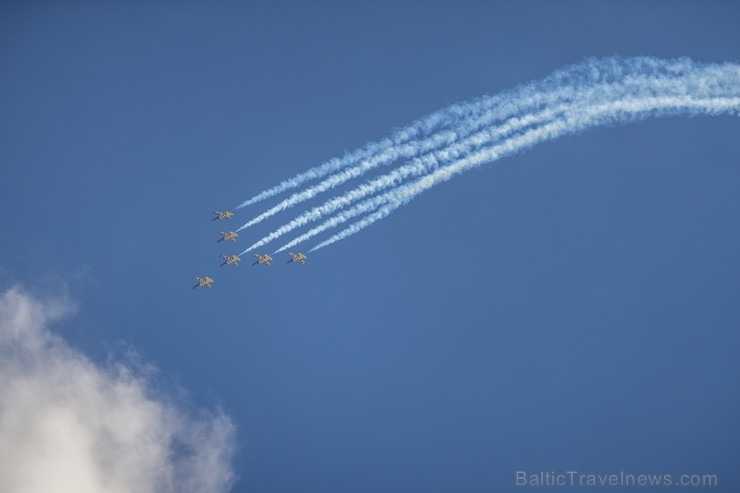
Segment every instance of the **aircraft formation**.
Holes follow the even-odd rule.
[[[260,265],[271,266],[272,257],[268,253],[262,254],[253,254],[256,259],[252,266]],[[220,255],[223,260],[221,266],[230,266],[238,267],[241,257],[236,255]],[[210,288],[213,286],[214,280],[208,276],[203,277],[193,276],[197,283],[193,288],[205,287]],[[231,241],[235,243],[239,235],[234,231],[219,231],[218,233],[221,237],[218,242],[227,241]],[[286,263],[295,262],[305,264],[307,259],[306,254],[287,252],[290,258]],[[233,216],[233,212],[229,211],[213,211],[214,216],[213,220],[230,220]]]

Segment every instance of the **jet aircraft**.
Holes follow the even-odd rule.
[[[220,231],[217,233],[223,237],[218,240],[219,241],[225,241],[230,240],[234,242],[236,242],[236,237],[237,239],[238,235],[236,232],[232,231],[226,232]]]
[[[197,280],[198,284],[192,287],[195,288],[204,286],[210,288],[211,288],[214,281],[213,279],[207,276],[205,278],[201,278],[197,276],[194,276],[193,280]]]
[[[267,266],[271,266],[270,262],[273,258],[268,254],[260,255],[255,253],[254,255],[258,260],[251,265],[264,264]]]
[[[213,213],[217,216],[213,218],[214,222],[216,220],[229,219],[233,216],[233,212],[229,211],[213,211]]]
[[[288,252],[288,254],[291,258],[287,263],[295,262],[299,262],[304,265],[307,258],[307,256],[306,255],[302,253],[294,254],[292,252]]]
[[[221,264],[221,266],[226,265],[232,265],[236,267],[240,261],[241,260],[239,256],[237,255],[230,256],[224,255],[222,255],[222,257],[225,261]]]

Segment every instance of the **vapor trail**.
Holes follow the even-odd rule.
[[[294,194],[242,225],[237,231],[251,227],[276,214],[307,200],[311,199],[323,192],[336,187],[352,179],[357,178],[380,166],[389,164],[401,159],[419,156],[455,143],[459,139],[491,124],[496,121],[502,120],[524,112],[533,106],[550,105],[560,100],[568,100],[574,98],[573,89],[569,87],[546,93],[542,93],[526,98],[509,101],[505,104],[500,104],[497,108],[486,111],[486,105],[482,105],[479,109],[480,116],[464,120],[451,130],[440,131],[422,140],[388,147],[384,150],[353,165],[347,164],[343,170],[338,170],[322,182]]]
[[[260,193],[238,205],[236,209],[244,207],[277,195],[283,192],[299,186],[308,181],[317,179],[369,158],[394,146],[401,145],[420,136],[455,123],[459,118],[471,115],[478,111],[495,105],[498,101],[496,97],[485,96],[474,100],[455,104],[437,111],[419,119],[406,127],[396,130],[391,136],[380,141],[367,143],[362,148],[347,152],[340,158],[334,158],[322,164],[283,181],[278,185]]]
[[[252,251],[289,232],[310,222],[318,220],[356,201],[391,187],[398,186],[402,181],[428,173],[449,162],[459,159],[478,148],[491,145],[503,138],[531,126],[537,125],[569,112],[576,114],[610,101],[619,101],[629,97],[634,100],[660,95],[679,96],[691,91],[722,93],[728,84],[726,69],[712,65],[698,70],[695,65],[685,61],[675,66],[680,66],[682,70],[673,70],[673,77],[653,73],[625,75],[618,83],[602,84],[581,87],[577,93],[574,88],[559,88],[557,96],[541,94],[537,101],[555,101],[564,94],[568,94],[569,103],[547,107],[533,114],[520,113],[501,124],[484,130],[447,147],[416,158],[409,163],[324,203],[300,215],[256,242],[242,253]],[[508,108],[531,107],[529,103],[513,101],[507,104]],[[301,193],[314,196],[315,186]],[[671,66],[671,62],[663,62],[661,66]],[[635,64],[622,64],[632,68]],[[334,176],[352,171],[351,169]],[[599,67],[606,62],[600,61]],[[528,96],[527,101],[534,99]]]
[[[357,216],[373,211],[382,205],[392,201],[396,196],[395,190],[390,192],[371,198],[360,203],[345,211],[341,211],[324,222],[320,225],[310,230],[284,245],[275,251],[276,254],[282,252],[299,244],[317,235],[326,230],[331,229]]]
[[[476,148],[511,134],[524,128],[549,120],[568,109],[570,105],[562,105],[535,114],[512,118],[502,125],[481,131],[467,139],[430,154],[415,159],[410,163],[399,167],[391,172],[370,181],[340,196],[332,198],[320,206],[315,207],[275,230],[243,251],[242,254],[252,251],[297,228],[326,216],[356,201],[390,187],[397,185],[407,178],[419,176],[437,168],[441,164],[458,158]]]
[[[624,123],[654,116],[667,116],[681,114],[695,115],[700,114],[716,115],[721,114],[740,114],[740,95],[732,95],[702,98],[687,96],[673,96],[636,99],[631,98],[595,106],[582,113],[551,122],[508,139],[500,144],[481,150],[427,175],[414,182],[397,188],[388,193],[394,196],[380,209],[317,245],[310,250],[312,252],[353,235],[373,223],[385,217],[398,208],[407,203],[417,195],[440,183],[447,181],[456,175],[479,166],[517,153],[543,142],[553,140],[566,135],[584,131],[597,126]],[[740,66],[727,66],[734,74],[736,83],[729,92],[736,94],[740,94]]]
[[[385,152],[389,153],[383,158],[377,159],[377,164],[402,157],[410,157],[424,151],[425,144],[413,149],[399,147],[435,130],[456,126],[462,120],[467,122],[468,130],[463,126],[450,133],[435,136],[433,140],[444,143],[448,137],[455,138],[454,134],[465,135],[498,118],[505,118],[517,112],[527,109],[524,105],[529,105],[529,109],[554,103],[553,97],[566,101],[585,86],[616,81],[624,81],[629,74],[649,73],[652,77],[675,76],[692,68],[692,61],[685,59],[667,61],[646,57],[623,59],[614,57],[600,60],[591,60],[559,70],[542,80],[522,85],[512,90],[493,96],[486,96],[466,102],[454,104],[424,117],[406,127],[395,131],[390,137],[378,142],[371,142],[359,149],[345,154],[342,158],[335,158],[321,165],[288,179],[240,204],[237,208],[246,206],[299,186],[310,180],[317,179],[345,168],[374,158]],[[426,148],[434,148],[434,142],[427,142]],[[251,222],[244,225],[241,229],[257,223]],[[481,121],[477,124],[472,120],[476,118]],[[283,205],[278,211],[291,206]],[[512,102],[519,106],[513,109]],[[398,155],[394,159],[388,156]]]

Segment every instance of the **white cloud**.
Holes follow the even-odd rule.
[[[170,394],[155,391],[151,373],[133,364],[121,362],[103,367],[95,364],[48,329],[50,323],[73,310],[68,301],[41,301],[15,287],[0,296],[0,491],[6,493],[163,493],[174,492],[205,493],[229,491],[235,479],[231,464],[235,448],[235,428],[230,419],[221,412],[199,411],[195,417]]]

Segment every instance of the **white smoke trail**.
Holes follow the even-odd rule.
[[[481,131],[462,141],[414,160],[409,164],[400,167],[392,172],[375,179],[304,213],[269,234],[245,250],[246,253],[262,246],[290,231],[311,222],[322,218],[356,201],[390,187],[395,186],[407,178],[416,177],[434,170],[441,164],[457,159],[477,148],[494,143],[504,137],[520,130],[543,122],[569,111],[582,111],[586,108],[627,97],[634,99],[656,95],[684,95],[690,90],[695,91],[721,93],[726,90],[728,81],[724,78],[727,74],[725,68],[710,66],[698,71],[688,73],[682,72],[680,77],[668,78],[645,74],[636,77],[628,76],[618,84],[600,84],[593,87],[584,87],[579,95],[570,94],[570,103],[548,108],[534,114],[521,114],[508,120],[504,124]],[[514,107],[520,106],[515,102],[509,106]],[[541,100],[554,100],[544,96]]]
[[[334,158],[323,164],[285,180],[276,186],[262,192],[238,205],[235,210],[261,201],[297,187],[308,181],[317,179],[372,157],[377,154],[395,146],[401,145],[420,136],[455,123],[460,118],[474,114],[482,109],[495,106],[498,102],[498,98],[485,96],[478,99],[452,105],[423,117],[406,127],[396,130],[391,137],[382,140],[378,142],[370,142],[361,148],[347,153],[341,158]]]
[[[313,237],[322,232],[335,227],[355,217],[372,211],[385,204],[394,200],[397,195],[394,189],[393,191],[374,197],[360,203],[345,211],[341,211],[320,225],[312,229],[279,248],[273,253],[277,254],[295,246]]]
[[[310,199],[322,192],[335,187],[349,180],[360,176],[368,171],[381,165],[391,163],[402,157],[411,157],[421,152],[450,144],[456,139],[457,133],[450,131],[445,131],[437,134],[419,143],[409,143],[399,146],[391,147],[368,159],[363,160],[357,165],[346,170],[337,172],[325,180],[301,192],[296,193],[239,227],[236,231],[240,231],[259,223],[268,218],[297,204]]]
[[[597,126],[624,123],[653,116],[666,116],[678,114],[707,114],[711,115],[740,113],[740,96],[697,98],[689,96],[670,96],[638,99],[631,98],[595,106],[582,113],[551,122],[508,139],[503,142],[470,155],[450,165],[435,171],[410,184],[399,187],[388,193],[394,195],[385,206],[321,243],[312,248],[312,252],[353,235],[373,223],[385,217],[398,208],[407,203],[417,195],[440,183],[447,181],[456,175],[479,166],[517,153],[543,142],[552,140]],[[740,76],[740,67],[735,66],[734,70],[736,76]],[[736,85],[735,90],[729,92],[740,93],[740,85]]]
[[[419,176],[437,168],[441,164],[458,158],[474,149],[511,134],[524,128],[549,120],[568,109],[571,105],[563,105],[555,108],[548,109],[533,115],[527,115],[513,118],[502,125],[482,131],[463,141],[428,155],[417,158],[411,162],[356,188],[338,197],[334,197],[323,204],[304,213],[272,232],[243,251],[242,254],[252,251],[297,228],[321,218],[351,204],[356,201],[390,187],[395,186],[407,178]]]
[[[245,253],[261,246],[293,229],[320,218],[384,188],[398,185],[400,181],[425,173],[480,146],[492,144],[494,139],[542,121],[560,110],[579,103],[584,106],[628,96],[643,96],[677,94],[685,94],[689,87],[707,82],[698,75],[696,64],[688,60],[668,61],[641,58],[623,60],[614,58],[589,62],[579,67],[590,67],[594,73],[588,77],[580,77],[574,84],[573,80],[565,81],[573,86],[551,88],[550,92],[532,94],[532,88],[551,87],[545,82],[535,82],[511,92],[507,101],[501,103],[496,110],[482,113],[480,117],[462,123],[453,131],[442,132],[428,139],[389,149],[373,158],[347,170],[337,173],[317,185],[294,195],[242,226],[240,230],[255,224],[277,213],[374,168],[402,157],[423,154],[414,162],[340,197],[328,201],[323,205],[300,216],[252,245]],[[426,151],[455,140],[458,135],[467,135],[474,129],[513,114],[507,124],[481,131],[459,143],[439,150],[432,154],[424,155]],[[525,114],[528,109],[542,107],[546,108],[537,115]],[[610,83],[587,84],[594,80],[608,80]],[[707,66],[701,70],[711,72],[717,66]],[[511,97],[524,93],[521,99]],[[561,106],[553,108],[553,104],[559,102]],[[634,74],[635,70],[648,72]],[[564,99],[570,104],[561,104]]]
[[[529,83],[496,96],[486,96],[467,102],[452,105],[420,119],[409,126],[396,131],[390,138],[366,144],[363,148],[346,154],[282,182],[277,186],[267,190],[240,204],[237,208],[246,206],[299,186],[307,181],[323,177],[349,166],[375,158],[382,153],[386,156],[376,160],[376,166],[403,157],[411,157],[443,143],[449,138],[465,135],[499,118],[505,118],[518,112],[552,104],[555,97],[565,102],[585,86],[624,80],[631,74],[648,73],[653,77],[677,76],[693,69],[693,62],[687,59],[667,61],[646,57],[624,59],[616,58],[592,60],[557,71],[541,81]],[[467,130],[464,125],[453,132],[437,135],[424,144],[408,147],[405,144],[436,129],[456,126],[461,119],[467,119]],[[288,205],[284,203],[269,215],[261,216],[261,220],[307,198],[296,198],[297,202],[293,202]],[[337,185],[328,184],[318,190],[314,194]],[[260,221],[251,221],[239,229],[243,229]],[[511,108],[512,102],[519,106]],[[479,123],[473,121],[478,116]]]
[[[240,231],[255,225],[274,215],[300,203],[311,199],[323,192],[336,187],[352,179],[357,178],[380,166],[389,164],[404,158],[412,158],[452,144],[460,138],[467,135],[496,121],[505,119],[514,114],[521,113],[533,105],[552,104],[559,100],[567,100],[573,97],[573,88],[564,88],[550,93],[540,94],[535,98],[515,102],[515,105],[510,103],[491,111],[483,112],[481,116],[468,120],[451,130],[442,131],[420,141],[414,141],[390,147],[372,157],[362,160],[357,164],[337,172],[321,182],[303,191],[294,194],[257,216],[240,227],[235,231]]]

